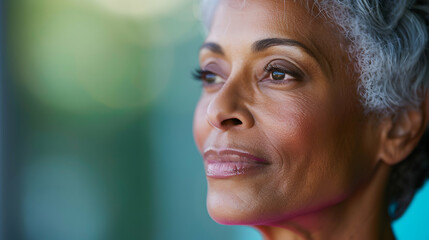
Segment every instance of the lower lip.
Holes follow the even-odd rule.
[[[206,165],[206,176],[214,178],[225,178],[246,174],[258,169],[264,166],[266,166],[266,164],[259,163],[255,162],[224,162],[219,161],[215,162],[207,162]]]

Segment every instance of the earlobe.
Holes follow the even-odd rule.
[[[404,159],[415,149],[427,126],[429,117],[429,94],[426,94],[425,100],[419,109],[406,110],[396,116],[395,118],[391,117],[386,118],[381,122],[380,127],[382,128],[381,133],[381,145],[379,159],[389,165],[393,165],[398,163]]]

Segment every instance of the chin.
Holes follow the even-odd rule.
[[[210,190],[210,186],[207,197],[207,209],[210,216],[214,221],[220,224],[227,225],[267,225],[279,218],[283,218],[279,214],[278,208],[275,204],[271,204],[254,194],[249,194],[249,192],[245,190],[241,191],[218,191]]]
[[[240,198],[239,194],[230,193],[226,192],[216,192],[210,189],[207,196],[207,209],[210,216],[213,220],[220,224],[229,225],[253,225],[257,223],[257,216],[261,214],[253,207],[249,205],[247,199]]]
[[[216,205],[214,206],[208,200],[207,205],[208,212],[211,218],[216,222],[220,224],[227,225],[260,225],[266,222],[262,219],[258,219],[261,217],[256,213],[251,210],[245,209],[237,209],[233,207],[224,205],[220,206]]]
[[[224,225],[273,226],[278,226],[288,222],[296,220],[306,216],[310,217],[314,214],[338,204],[349,198],[356,188],[349,190],[346,188],[322,188],[314,194],[302,196],[296,196],[297,190],[287,191],[273,191],[266,184],[244,183],[244,179],[239,180],[235,179],[208,179],[207,208],[210,217],[216,222]]]

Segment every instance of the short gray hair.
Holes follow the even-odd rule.
[[[425,0],[319,0],[314,3],[321,13],[333,21],[340,29],[346,38],[351,43],[348,49],[349,56],[357,61],[355,68],[358,72],[359,76],[358,92],[361,97],[361,102],[367,112],[386,114],[394,114],[402,109],[412,107],[416,108],[421,104],[429,87],[429,61],[428,38],[429,2]],[[202,19],[207,29],[209,29],[218,0],[201,0]]]

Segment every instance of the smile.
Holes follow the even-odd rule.
[[[225,149],[217,150],[211,149],[204,153],[204,159],[206,174],[207,177],[216,178],[226,178],[246,174],[262,168],[270,164],[264,159],[255,156],[249,153],[243,151],[232,149]]]

